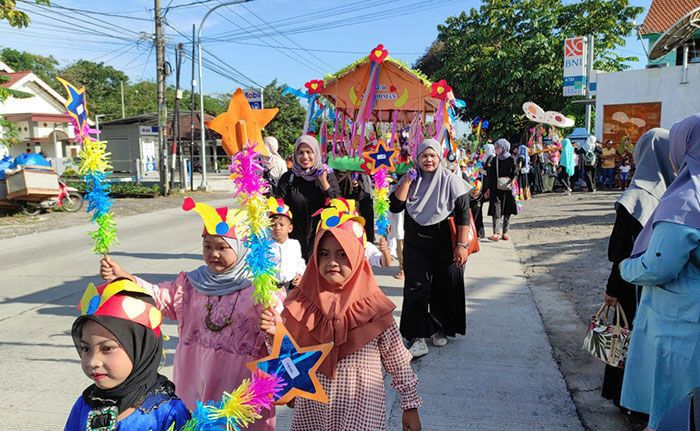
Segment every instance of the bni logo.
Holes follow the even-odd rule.
[[[584,46],[584,38],[573,38],[571,39],[565,39],[565,57],[576,57],[583,56]]]

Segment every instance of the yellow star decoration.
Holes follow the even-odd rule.
[[[245,142],[240,142],[236,132],[236,125],[240,122],[245,122],[247,133],[247,140],[255,145],[256,152],[263,155],[269,155],[264,144],[261,129],[267,125],[275,116],[279,110],[278,108],[253,110],[250,106],[242,90],[238,88],[231,98],[227,111],[221,114],[212,120],[206,123],[207,127],[219,133],[222,137],[222,145],[227,154],[231,156],[237,153],[245,146]]]

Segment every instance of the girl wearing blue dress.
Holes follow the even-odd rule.
[[[657,208],[638,236],[630,258],[620,262],[621,277],[631,284],[644,286],[635,320],[624,377],[621,404],[631,410],[649,413],[648,430],[656,429],[663,415],[680,401],[695,387],[700,386],[700,114],[696,114],[674,125],[670,131],[670,156],[672,165],[678,176],[662,197]]]
[[[73,323],[71,334],[80,357],[83,371],[94,383],[84,390],[73,406],[65,427],[65,431],[116,430],[177,431],[188,421],[190,414],[185,405],[175,394],[175,386],[165,377],[158,374],[163,347],[161,328],[162,317],[150,296],[141,288],[129,280],[119,279],[95,289],[91,286],[81,302],[82,315]]]

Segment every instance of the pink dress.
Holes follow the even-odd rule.
[[[176,279],[155,285],[138,278],[138,284],[152,290],[157,306],[168,319],[177,320],[179,340],[175,354],[173,379],[176,386],[176,393],[191,411],[196,407],[195,401],[219,401],[224,391],[231,393],[244,379],[251,377],[251,372],[245,367],[246,363],[269,355],[265,342],[265,335],[258,327],[263,306],[255,305],[251,296],[253,290],[252,286],[222,297],[201,295],[192,287],[185,272],[181,272]],[[271,412],[264,410],[262,414],[263,418],[250,425],[246,430],[275,431],[275,416],[274,408]],[[212,332],[205,324],[208,301],[212,306],[210,321],[217,325],[223,325],[225,320],[230,316],[233,323],[219,332]]]
[[[401,405],[403,410],[418,408],[423,404],[417,392],[418,378],[410,366],[412,356],[404,346],[398,327],[394,324],[363,347],[338,362],[335,377],[331,379],[319,373],[319,379],[330,400],[328,404],[297,397],[294,401],[294,410],[291,431],[380,431],[385,429],[386,414],[385,389],[382,371],[382,365],[392,377],[392,385],[401,396]]]

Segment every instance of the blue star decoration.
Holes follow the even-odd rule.
[[[370,174],[374,174],[381,166],[386,166],[389,171],[395,171],[394,161],[397,156],[399,149],[397,148],[388,149],[384,141],[379,139],[375,148],[365,151],[363,154],[365,160]]]
[[[65,105],[68,113],[71,117],[75,119],[78,125],[81,130],[87,124],[88,114],[85,93],[85,88],[83,87],[79,89],[62,78],[57,78],[58,81],[62,83],[68,93],[68,98]]]
[[[321,384],[316,373],[318,368],[332,350],[332,343],[328,343],[304,348],[300,348],[283,325],[279,322],[276,327],[276,332],[273,343],[271,355],[256,361],[250,362],[245,365],[252,371],[259,370],[269,375],[276,375],[285,383],[284,387],[275,400],[274,404],[281,405],[286,404],[297,396],[328,404],[328,397]]]

